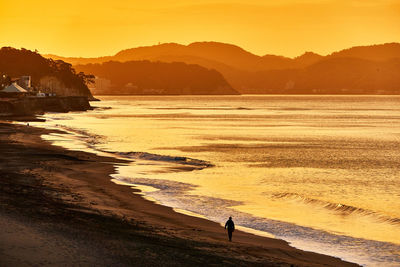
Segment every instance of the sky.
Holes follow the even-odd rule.
[[[307,51],[312,51],[323,55],[352,46],[377,44],[391,42],[400,42],[400,0],[270,0],[222,0],[218,1],[202,0],[148,0],[144,1],[128,0],[98,0],[94,1],[76,0],[0,0],[0,46],[22,47],[33,50],[37,49],[42,54],[50,53],[62,56],[72,56],[91,57],[112,55],[123,49],[171,42],[187,44],[198,41],[214,41],[235,44],[257,55],[274,54],[292,57],[298,56]]]

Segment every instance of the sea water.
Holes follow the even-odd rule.
[[[201,216],[223,224],[230,215],[237,225],[289,241],[295,247],[335,256],[369,266],[400,266],[400,96],[280,96],[246,95],[241,96],[100,96],[101,102],[91,102],[97,108],[92,111],[44,115],[46,123],[35,123],[40,126],[61,128],[73,134],[54,134],[42,137],[70,149],[86,150],[130,159],[132,163],[119,167],[112,181],[138,187],[146,198],[188,214]]]

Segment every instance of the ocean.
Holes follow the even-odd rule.
[[[70,134],[44,134],[43,138],[63,147],[130,159],[130,164],[119,166],[111,181],[141,188],[143,197],[164,205],[173,207],[176,211],[222,223],[230,216],[243,230],[287,240],[294,247],[335,256],[367,266],[400,266],[400,96],[296,96],[244,95],[233,96],[102,96],[100,102],[91,102],[97,108],[89,112],[49,113],[43,116],[47,122],[31,123],[41,127],[63,129]]]

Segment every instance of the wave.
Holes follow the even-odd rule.
[[[70,127],[64,125],[56,124],[55,126],[64,131],[75,134],[75,135],[79,135],[79,137],[85,141],[89,147],[94,148],[95,145],[101,144],[105,143],[105,138],[104,136],[90,133],[88,131],[76,128]]]
[[[293,246],[299,248],[333,256],[366,265],[377,266],[398,266],[400,259],[398,255],[391,252],[396,251],[400,251],[400,246],[396,244],[358,238],[339,234],[334,234],[323,230],[302,226],[292,223],[271,219],[254,216],[248,213],[236,210],[235,207],[246,204],[240,201],[202,195],[196,194],[194,190],[198,187],[197,185],[175,181],[158,179],[129,177],[116,174],[112,176],[118,180],[134,186],[147,186],[156,189],[145,192],[146,196],[166,206],[191,212],[206,217],[207,219],[218,223],[225,222],[229,216],[233,216],[236,225],[268,233],[280,239],[286,240]]]
[[[210,167],[213,167],[214,165],[207,161],[186,157],[176,156],[162,155],[154,154],[146,152],[120,152],[106,151],[102,151],[104,152],[114,154],[125,158],[142,160],[155,161],[170,162],[183,165],[187,165],[196,167],[196,169],[202,169]]]
[[[253,110],[252,108],[242,107],[159,107],[157,108],[149,108],[147,109],[158,110]]]
[[[99,149],[97,146],[99,144],[106,143],[106,137],[104,136],[93,134],[85,130],[75,128],[57,124],[55,125],[62,130],[78,135],[80,139],[84,141],[88,147],[98,151],[110,154],[129,159],[138,160],[156,161],[161,162],[166,162],[173,163],[190,167],[191,168],[185,169],[176,169],[176,171],[187,170],[187,171],[194,170],[199,170],[210,167],[214,167],[214,165],[207,161],[186,157],[154,154],[146,152],[118,152]]]
[[[389,223],[395,225],[400,225],[400,218],[395,218],[370,210],[352,206],[339,203],[334,203],[322,200],[305,197],[299,195],[294,193],[279,193],[272,195],[276,198],[293,200],[300,201],[307,204],[317,205],[319,207],[337,212],[342,216],[357,215],[367,216],[372,218],[379,222]]]

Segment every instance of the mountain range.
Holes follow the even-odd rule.
[[[352,47],[324,56],[311,52],[307,52],[298,57],[292,58],[274,55],[257,56],[235,45],[213,42],[198,42],[187,45],[169,43],[151,46],[140,47],[123,50],[112,56],[93,58],[69,58],[52,55],[44,55],[53,59],[59,59],[71,63],[79,71],[87,70],[86,64],[99,64],[110,61],[126,62],[131,61],[170,62],[180,62],[197,65],[219,72],[234,89],[240,93],[300,94],[400,94],[400,43],[389,43],[377,45]]]

